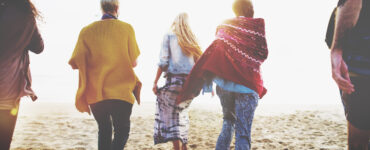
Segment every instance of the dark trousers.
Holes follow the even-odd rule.
[[[370,131],[370,91],[369,93],[370,85],[370,76],[369,78],[361,77],[351,77],[351,81],[355,87],[355,92],[351,93],[353,94],[348,94],[341,92],[342,102],[344,106],[346,118],[353,126],[359,129],[367,131]]]
[[[130,118],[132,110],[133,105],[127,102],[120,100],[103,100],[103,101],[90,105],[92,112],[94,117],[97,122],[99,130],[98,135],[98,150],[123,150],[129,136],[130,126]],[[113,122],[114,134],[114,138],[112,142],[112,121]]]
[[[10,114],[10,110],[0,110],[0,150],[9,150],[12,139],[13,134],[17,118],[17,115],[12,115]]]

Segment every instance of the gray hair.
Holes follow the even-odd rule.
[[[101,0],[101,6],[102,10],[106,13],[111,13],[116,12],[116,11],[118,8],[119,4],[119,0]]]

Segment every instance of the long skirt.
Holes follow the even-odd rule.
[[[179,140],[183,143],[186,144],[188,141],[189,118],[188,113],[188,105],[176,106],[176,99],[178,95],[181,90],[186,78],[186,76],[175,75],[167,76],[167,80],[165,86],[159,89],[157,96],[156,107],[155,119],[154,130],[154,144],[165,143],[169,141]]]

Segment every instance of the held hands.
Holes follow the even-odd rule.
[[[350,94],[354,92],[354,86],[351,82],[348,71],[348,68],[342,57],[342,50],[332,50],[331,53],[332,74],[332,77],[335,81],[340,89],[344,92],[348,94]]]

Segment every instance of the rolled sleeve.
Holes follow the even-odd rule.
[[[169,51],[169,36],[167,35],[165,35],[163,39],[162,46],[160,52],[160,56],[158,66],[163,69],[168,67],[169,65],[169,54],[170,56]]]

